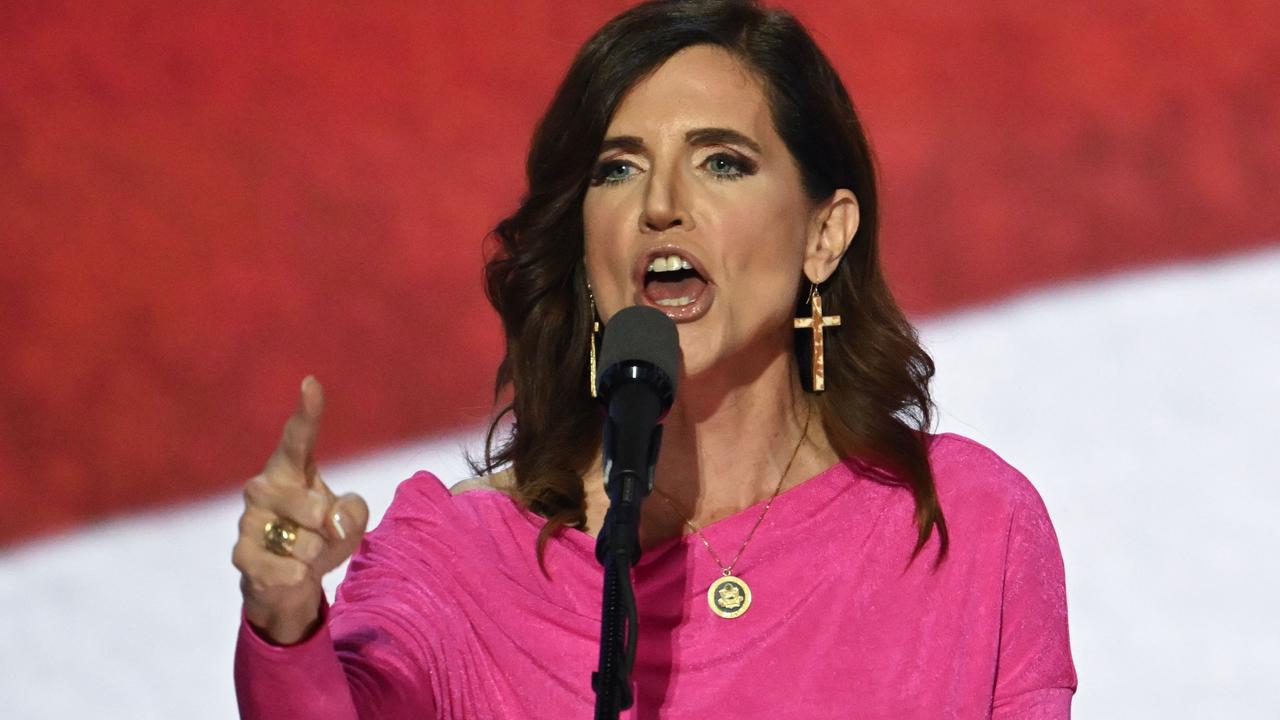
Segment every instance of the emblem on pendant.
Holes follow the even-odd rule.
[[[717,615],[724,618],[736,618],[745,613],[751,604],[751,592],[749,586],[740,578],[730,575],[726,575],[712,584],[708,591],[707,597],[711,610]]]

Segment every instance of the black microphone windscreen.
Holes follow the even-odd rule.
[[[679,340],[676,325],[670,318],[656,308],[638,305],[624,308],[611,317],[605,328],[598,366],[604,371],[620,361],[642,360],[652,364],[667,374],[673,386],[678,382],[679,354]]]

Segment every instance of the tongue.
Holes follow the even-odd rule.
[[[680,279],[666,280],[654,280],[646,283],[645,293],[648,298],[653,301],[683,298],[695,299],[700,295],[706,283],[700,278],[696,276],[689,276]]]

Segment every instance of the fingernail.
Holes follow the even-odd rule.
[[[332,523],[340,539],[345,540],[346,538],[346,532],[343,526],[343,522],[341,514],[335,512],[332,517]]]

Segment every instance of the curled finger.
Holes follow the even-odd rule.
[[[236,553],[235,564],[241,570],[244,580],[255,595],[263,595],[274,592],[293,590],[314,582],[310,566],[295,558],[277,556],[262,548],[258,548],[251,552]]]
[[[291,557],[307,564],[311,564],[324,553],[328,542],[323,535],[261,508],[253,507],[247,509],[241,519],[240,530],[241,536],[244,541],[262,548],[278,556]],[[279,532],[282,526],[287,532]]]
[[[246,483],[244,495],[247,513],[250,509],[264,510],[270,515],[290,520],[305,528],[319,530],[325,526],[326,516],[332,501],[327,488],[307,488],[285,481],[277,481],[272,474],[266,473],[253,478]]]

